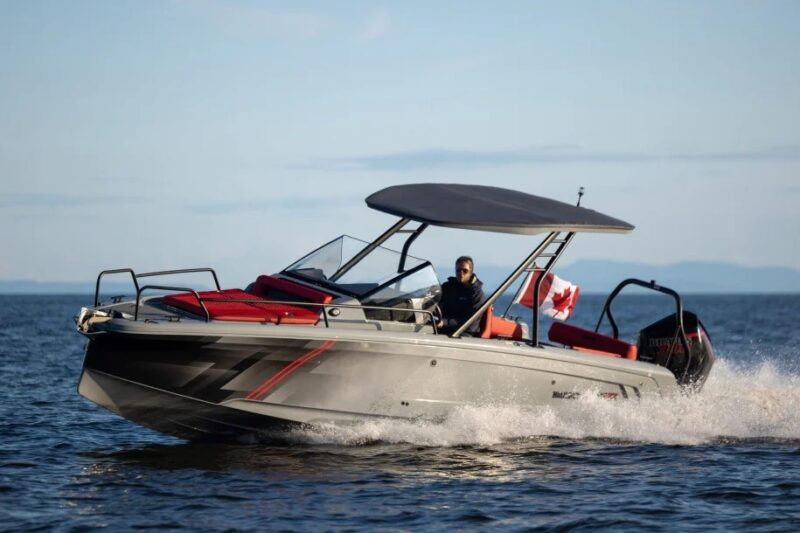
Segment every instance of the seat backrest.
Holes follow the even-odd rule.
[[[482,318],[480,338],[507,338],[517,340],[522,340],[524,332],[522,325],[512,320],[499,316],[493,315],[493,307],[489,307]]]
[[[262,275],[257,278],[253,288],[253,292],[260,297],[270,300],[303,301],[324,304],[330,303],[333,299],[333,295],[311,287],[289,280],[268,275]]]
[[[491,338],[503,338],[517,340],[523,339],[524,335],[523,325],[513,320],[495,316],[492,322],[492,327]]]

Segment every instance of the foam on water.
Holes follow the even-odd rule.
[[[718,360],[702,392],[692,396],[650,397],[627,401],[609,401],[593,395],[586,395],[557,407],[526,408],[513,406],[477,406],[456,409],[443,423],[419,423],[388,420],[371,421],[348,427],[326,427],[297,432],[296,437],[304,442],[352,445],[376,441],[431,446],[490,445],[514,439],[538,436],[556,436],[570,438],[601,438],[640,442],[689,445],[703,444],[719,438],[800,440],[800,374],[780,372],[775,364],[767,361],[749,369],[738,367],[724,360]]]

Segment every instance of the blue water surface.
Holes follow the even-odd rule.
[[[488,406],[464,409],[441,425],[374,423],[351,429],[297,433],[292,444],[191,444],[133,425],[78,396],[76,388],[85,340],[74,331],[73,317],[90,296],[0,296],[0,376],[3,388],[0,410],[0,527],[4,530],[159,529],[189,530],[491,530],[712,530],[791,531],[800,529],[800,367],[799,296],[687,296],[687,307],[697,312],[712,334],[720,358],[704,390],[697,397],[633,402],[584,401],[573,404],[565,411]],[[667,301],[635,295],[622,298],[614,309],[627,336],[671,311]],[[593,327],[604,299],[584,294],[574,323]]]

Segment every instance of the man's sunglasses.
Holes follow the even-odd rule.
[[[456,272],[461,273],[469,273],[470,271],[470,269],[456,269]]]

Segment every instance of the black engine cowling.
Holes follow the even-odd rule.
[[[638,360],[659,365],[667,368],[674,374],[678,383],[682,385],[688,385],[699,390],[707,378],[715,359],[714,351],[708,333],[697,316],[693,312],[683,311],[683,322],[685,339],[682,339],[677,321],[677,314],[670,315],[648,326],[640,331],[638,343]]]

